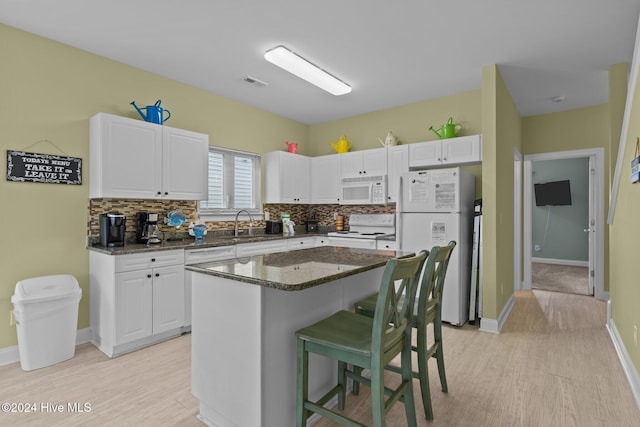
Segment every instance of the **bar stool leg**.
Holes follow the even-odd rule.
[[[298,339],[297,346],[297,371],[296,412],[296,427],[306,427],[306,421],[309,415],[308,411],[305,409],[304,405],[308,398],[308,353],[305,348],[304,340]]]
[[[442,341],[442,327],[441,320],[437,319],[434,323],[434,337],[437,343],[438,347],[435,354],[437,362],[438,369],[441,385],[442,391],[446,393],[448,392],[448,388],[446,378],[443,350]]]
[[[428,353],[426,330],[423,329],[423,326],[419,326],[417,332],[417,350],[418,372],[420,383],[421,393],[426,420],[433,420],[433,412],[431,403],[428,370],[428,360],[427,351]]]

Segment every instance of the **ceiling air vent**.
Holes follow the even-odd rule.
[[[259,87],[263,87],[268,85],[269,84],[256,78],[250,76],[246,76],[243,80],[249,83]]]

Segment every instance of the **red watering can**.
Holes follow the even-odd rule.
[[[297,148],[298,144],[297,143],[285,141],[285,143],[287,146],[287,151],[291,153],[297,154]]]

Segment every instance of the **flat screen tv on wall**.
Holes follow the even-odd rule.
[[[535,197],[536,201],[536,206],[554,206],[571,205],[572,203],[570,187],[570,180],[564,180],[560,181],[534,184]]]

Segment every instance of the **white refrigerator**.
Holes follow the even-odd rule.
[[[475,194],[475,176],[459,168],[449,168],[409,172],[401,175],[399,199],[397,207],[397,232],[400,250],[416,252],[436,246],[446,245],[451,240],[456,241],[457,245],[452,254],[448,268],[443,291],[442,320],[454,325],[461,325],[468,321],[471,264],[473,217]]]

